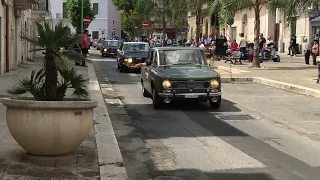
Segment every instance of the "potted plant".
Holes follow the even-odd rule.
[[[6,114],[7,125],[13,137],[22,148],[32,155],[63,155],[73,152],[81,144],[88,134],[93,126],[93,110],[97,105],[97,101],[89,101],[89,93],[87,87],[88,80],[82,75],[78,74],[73,67],[69,66],[68,61],[73,60],[77,61],[86,60],[84,56],[73,51],[61,51],[60,47],[71,47],[80,42],[81,36],[70,33],[69,28],[60,22],[52,29],[48,23],[41,24],[37,23],[38,36],[34,37],[22,37],[32,44],[39,48],[32,51],[43,50],[44,58],[38,69],[32,72],[30,78],[20,78],[17,84],[7,91],[10,94],[15,96],[12,98],[4,98],[2,102],[7,107]],[[29,98],[18,96],[27,93],[31,94],[34,98]],[[66,93],[71,90],[72,94],[72,98],[66,98]]]

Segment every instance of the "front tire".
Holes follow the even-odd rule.
[[[148,91],[144,88],[142,80],[141,81],[142,89],[142,93],[143,97],[145,97],[150,98],[151,96]]]
[[[153,89],[152,92],[153,108],[156,109],[161,109],[163,107],[164,103],[163,99],[159,96],[158,95],[155,89]]]
[[[221,104],[221,96],[219,96],[218,99],[218,101],[214,102],[210,99],[209,101],[210,105],[211,108],[214,109],[219,109]]]

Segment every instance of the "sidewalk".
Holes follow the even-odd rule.
[[[108,143],[108,140],[102,139],[96,140],[96,136],[102,134],[97,131],[96,124],[86,139],[78,148],[74,155],[70,155],[62,157],[50,158],[45,158],[44,161],[50,160],[49,162],[53,160],[58,162],[58,164],[44,166],[37,164],[33,164],[34,160],[29,158],[26,153],[15,141],[8,130],[5,115],[5,108],[1,102],[0,107],[0,179],[12,180],[39,179],[96,179],[107,180],[111,177],[118,177],[119,173],[123,177],[125,177],[125,168],[115,170],[112,165],[105,166],[108,162],[104,161],[103,157],[114,157],[116,153],[120,154],[120,161],[123,161],[119,150],[119,153],[116,148],[111,148],[112,152],[105,152],[101,147],[109,145],[100,143]],[[32,62],[28,61],[19,68],[18,69],[7,74],[0,75],[0,97],[9,97],[5,90],[10,87],[18,77],[29,76],[32,70],[37,67],[37,62]],[[89,68],[83,67],[76,67],[77,71],[82,74],[87,78],[90,78],[90,83],[89,88],[91,93],[92,99],[102,101],[104,100],[99,96],[100,88],[98,93],[92,84],[94,69],[92,73],[92,65],[89,64]],[[99,120],[103,128],[103,122],[108,116],[104,104],[99,103],[99,105],[95,111],[95,122]],[[103,118],[98,118],[97,113],[103,114]],[[41,164],[42,158],[41,161],[35,160]],[[112,134],[108,134],[112,139]],[[118,178],[119,180],[126,178]],[[88,73],[88,68],[91,69]],[[114,140],[111,141],[114,145]],[[112,126],[111,129],[113,133]]]
[[[214,66],[223,71],[221,74],[222,77],[228,78],[232,77],[233,78],[251,78],[258,77],[290,84],[300,86],[317,90],[320,86],[320,84],[317,84],[316,82],[318,74],[317,66],[304,64],[304,58],[298,57],[293,57],[285,56],[281,58],[281,62],[277,63],[272,61],[268,61],[261,64],[261,68],[251,68],[251,63],[246,62],[248,61],[243,62],[243,65],[235,65],[228,63],[230,62],[225,63],[224,61],[215,61]],[[231,71],[233,73],[228,73]]]

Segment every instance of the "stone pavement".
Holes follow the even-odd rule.
[[[112,146],[111,148],[103,149],[106,146],[112,141],[113,144],[117,145],[117,141],[113,139],[111,134],[111,140],[105,139],[98,138],[99,143],[96,143],[97,132],[93,128],[86,140],[82,143],[74,154],[64,157],[53,159],[59,163],[57,164],[44,166],[42,163],[47,162],[46,160],[53,161],[49,158],[45,158],[35,164],[35,160],[31,158],[26,153],[15,141],[8,130],[5,117],[5,108],[1,102],[0,107],[0,179],[11,180],[27,180],[39,179],[43,180],[48,179],[64,179],[68,180],[75,179],[100,179],[105,180],[114,179],[120,173],[124,180],[126,177],[126,173],[123,166],[121,169],[122,159],[118,146]],[[6,97],[10,96],[6,93],[6,89],[11,86],[18,77],[29,76],[32,70],[37,68],[37,62],[28,61],[16,70],[9,73],[0,75],[0,97]],[[103,99],[98,96],[99,93],[95,91],[92,81],[95,76],[92,66],[89,63],[89,70],[91,66],[91,70],[88,74],[88,68],[84,67],[76,67],[77,71],[85,75],[85,77],[90,78],[89,87],[92,99],[103,101]],[[95,124],[103,124],[102,121],[108,118],[108,114],[103,103],[100,102],[99,105],[95,111]],[[117,165],[118,169],[113,168],[113,163],[109,164],[104,159],[108,158],[113,160],[116,155],[118,163]],[[99,130],[104,130],[104,126],[95,126],[95,128],[103,128]],[[108,130],[113,132],[112,125]],[[100,112],[100,118],[96,116]],[[110,150],[111,152],[106,152],[106,150]]]

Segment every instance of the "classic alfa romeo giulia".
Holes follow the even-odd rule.
[[[164,104],[169,103],[173,100],[188,100],[209,101],[211,107],[215,109],[219,108],[221,103],[221,88],[220,75],[209,67],[206,62],[205,55],[202,49],[198,48],[182,47],[158,47],[150,49],[148,57],[141,70],[141,76],[142,92],[144,97],[152,98],[153,102],[153,107],[156,109],[161,108]]]

